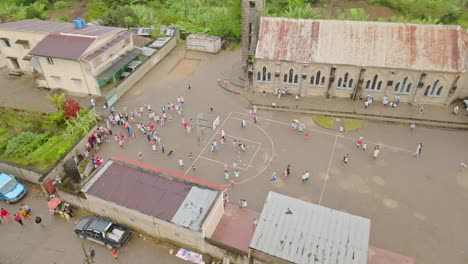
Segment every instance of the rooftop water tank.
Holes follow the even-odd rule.
[[[79,18],[78,18],[73,21],[74,23],[75,28],[77,29],[84,28],[86,25],[85,21],[83,20],[85,19]]]

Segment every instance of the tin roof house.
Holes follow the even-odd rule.
[[[134,48],[130,32],[123,28],[111,27],[87,24],[81,19],[77,19],[72,23],[68,23],[30,19],[4,23],[0,23],[0,48],[7,60],[10,71],[19,72],[33,73],[36,79],[37,86],[66,91],[70,93],[83,94],[102,95],[101,88],[104,84],[119,77],[120,73],[126,65],[140,54],[140,50]]]

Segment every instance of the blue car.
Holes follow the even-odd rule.
[[[4,200],[8,203],[13,203],[18,201],[24,197],[27,191],[25,186],[18,181],[17,182],[16,178],[8,174],[4,173],[0,173],[0,200]]]

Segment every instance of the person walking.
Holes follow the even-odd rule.
[[[253,223],[253,228],[255,229],[257,226],[257,220],[255,217]]]
[[[21,214],[19,212],[15,214],[14,215],[14,220],[20,224],[22,226],[23,226],[23,222],[21,218]]]
[[[188,154],[189,160],[193,160],[193,156],[191,152]]]
[[[221,131],[221,136],[224,137],[226,136],[226,134],[223,128]]]
[[[456,116],[459,112],[459,106],[455,106],[453,109],[453,115],[455,115]]]
[[[416,124],[414,123],[413,122],[410,126],[411,131],[415,129],[416,128]]]
[[[245,128],[246,126],[246,122],[247,121],[243,120],[241,122],[241,128]]]
[[[373,159],[376,159],[378,156],[380,152],[380,148],[379,145],[376,145],[374,148],[373,155]]]
[[[367,148],[367,144],[365,143],[363,143],[362,151],[363,150],[365,152]]]
[[[165,152],[165,145],[161,145],[161,151],[163,155]]]
[[[143,159],[143,153],[142,152],[138,152],[138,159],[141,160]]]
[[[41,226],[44,231],[45,231],[45,226],[42,222],[42,218],[40,216],[36,216],[35,218],[35,222],[36,224]]]
[[[196,168],[196,163],[192,163],[191,167],[193,172],[195,172]]]
[[[179,167],[183,168],[184,167],[184,163],[182,157],[180,157],[178,163]]]
[[[29,221],[30,216],[28,212],[21,207],[20,206],[19,212],[26,221]]]
[[[4,219],[5,219],[6,223],[8,223],[8,225],[11,221],[10,220],[10,215],[9,211],[3,208],[1,208],[0,213],[1,218]]]
[[[285,176],[289,176],[291,173],[291,168],[290,170],[291,165],[288,165],[286,169],[286,173],[287,175]]]
[[[239,170],[237,169],[234,170],[234,175],[236,179],[239,178],[240,174]]]
[[[276,172],[272,172],[274,173],[272,174],[270,182],[276,182],[277,179]]]
[[[310,174],[307,170],[303,175],[302,178],[302,182],[304,183],[309,180]]]
[[[306,131],[305,134],[305,139],[308,139],[309,135],[309,131]]]
[[[212,104],[208,104],[208,110],[209,108],[210,112],[213,112],[213,108],[214,109]]]
[[[190,93],[191,87],[191,85],[189,83],[187,88]]]
[[[229,180],[230,179],[230,175],[228,171],[226,169],[224,172],[224,176],[225,180]]]
[[[423,146],[423,145],[421,142],[417,145],[416,152],[414,155],[416,155],[416,157],[419,157],[421,154]]]
[[[359,136],[356,146],[358,147],[356,148],[360,148],[363,143],[363,137],[361,136]]]
[[[231,188],[234,188],[235,187],[235,183],[234,179],[230,179],[232,180],[230,182]]]
[[[348,164],[349,158],[349,154],[345,154],[347,155],[344,155],[343,160],[343,164],[346,166]]]
[[[116,261],[118,261],[118,254],[116,250],[117,249],[111,249],[110,251],[112,258]]]
[[[253,118],[254,123],[256,124],[258,119],[256,115],[254,115]]]

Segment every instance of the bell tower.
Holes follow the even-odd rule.
[[[253,62],[249,58],[249,56],[255,55],[260,19],[264,15],[265,11],[265,0],[242,0],[242,66],[245,72],[251,75],[253,71]]]

